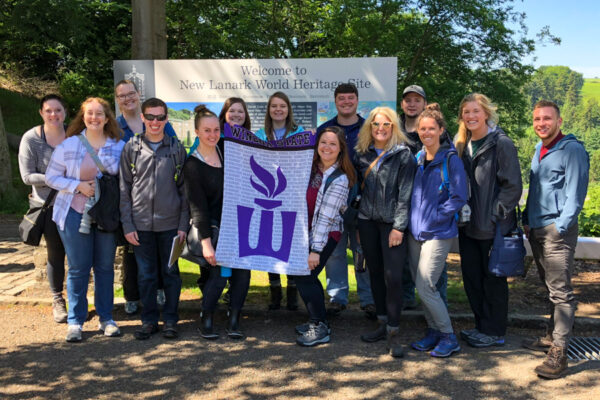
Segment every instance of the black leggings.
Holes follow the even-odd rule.
[[[241,310],[244,304],[248,292],[251,274],[250,270],[240,269],[232,269],[231,277],[221,277],[221,267],[209,267],[208,271],[209,275],[204,285],[203,291],[202,310],[205,312],[211,313],[215,311],[219,299],[226,285],[228,278],[230,283],[230,287],[228,292],[230,297],[230,308],[233,310]]]
[[[65,273],[65,267],[64,263],[65,255],[65,250],[62,242],[60,238],[56,224],[52,219],[52,206],[46,214],[44,225],[44,232],[43,232],[47,248],[47,268],[46,268],[49,285],[52,293],[54,297],[60,296],[63,292]]]
[[[269,282],[270,286],[281,286],[281,275],[276,273],[273,273],[269,272],[268,274]],[[295,276],[291,275],[286,275],[287,281],[287,286],[295,286]]]
[[[493,239],[481,240],[470,237],[459,231],[459,247],[464,287],[466,293],[475,318],[476,328],[485,335],[505,336],[507,327],[508,301],[508,286],[506,277],[498,277],[490,273],[488,267],[490,249],[493,243]]]
[[[392,229],[392,224],[376,222],[371,220],[358,219],[358,226],[360,239],[368,269],[370,275],[371,287],[378,317],[387,316],[387,324],[392,327],[398,327],[403,303],[403,287],[402,282],[403,268],[406,263],[407,255],[406,233],[401,244],[390,248],[389,243],[389,234]]]
[[[308,312],[310,321],[315,323],[322,322],[326,322],[326,311],[323,287],[318,277],[325,266],[328,259],[336,247],[338,242],[330,237],[320,255],[320,262],[318,266],[310,272],[310,275],[298,276],[293,277],[301,297],[305,304]]]

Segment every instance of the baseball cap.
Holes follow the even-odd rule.
[[[409,85],[404,89],[402,98],[403,97],[409,93],[415,93],[421,96],[426,100],[426,95],[424,90],[421,86],[415,85]]]

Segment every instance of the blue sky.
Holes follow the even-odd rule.
[[[525,0],[515,2],[514,6],[516,11],[522,11],[527,14],[526,21],[528,28],[528,37],[533,38],[544,26],[548,25],[552,34],[561,38],[563,42],[559,46],[548,44],[544,46],[536,42],[535,60],[531,57],[523,61],[532,64],[536,67],[543,65],[565,65],[578,72],[583,73],[585,78],[600,77],[600,0]]]

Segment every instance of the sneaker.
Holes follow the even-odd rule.
[[[473,328],[471,329],[461,330],[460,332],[460,336],[462,340],[467,341],[472,336],[473,336],[480,333],[479,332],[477,328]]]
[[[339,303],[335,302],[331,302],[329,306],[326,311],[327,315],[332,316],[336,316],[340,315],[342,311],[346,309],[346,305]]]
[[[370,343],[376,342],[382,340],[386,339],[386,323],[382,321],[378,321],[378,326],[375,330],[365,334],[361,335],[361,340],[365,342]]]
[[[168,321],[164,323],[162,334],[164,338],[170,339],[174,339],[178,337],[177,325],[176,323],[171,321]]]
[[[68,342],[80,342],[82,339],[82,326],[78,324],[69,324],[68,327],[66,338],[67,343]]]
[[[54,321],[57,323],[66,323],[68,314],[67,313],[65,299],[61,296],[53,298],[53,309],[52,307]]]
[[[158,332],[158,327],[156,324],[148,323],[143,323],[140,329],[136,330],[134,333],[135,338],[139,340],[145,340],[150,338],[152,334]]]
[[[550,379],[557,379],[561,377],[563,373],[567,368],[568,364],[567,359],[567,348],[552,345],[548,351],[546,358],[543,363],[535,368],[534,370],[539,376]]]
[[[158,289],[157,292],[157,306],[160,307],[164,307],[164,306],[166,302],[166,298],[165,293],[163,289]]]
[[[505,343],[504,336],[499,336],[487,335],[480,332],[469,337],[468,336],[467,342],[470,346],[478,348],[488,347],[495,346],[503,346]]]
[[[441,336],[441,332],[434,329],[428,328],[427,331],[426,336],[420,340],[411,344],[412,348],[419,351],[429,351],[435,348],[440,340]]]
[[[552,337],[548,335],[544,337],[539,337],[531,339],[524,339],[522,342],[522,347],[532,350],[547,353],[553,343]]]
[[[391,356],[395,358],[402,358],[404,355],[403,348],[402,346],[398,328],[390,329],[386,327],[387,339],[387,348]]]
[[[295,327],[295,331],[298,335],[302,335],[306,333],[310,328],[311,323],[309,322],[302,324],[298,325]],[[328,329],[328,334],[331,334],[331,329],[327,323],[326,325]]]
[[[121,332],[116,323],[112,320],[110,320],[106,321],[100,322],[98,329],[101,331],[103,331],[105,336],[110,337],[115,337],[120,336]]]
[[[318,324],[310,323],[309,328],[306,332],[299,336],[296,341],[298,345],[307,347],[311,347],[319,344],[328,343],[330,340],[330,331],[328,326],[323,322],[319,322]]]
[[[368,304],[364,306],[361,306],[361,309],[365,311],[366,318],[370,320],[376,320],[377,318],[376,308],[374,304]]]
[[[138,301],[126,301],[124,308],[125,312],[129,315],[132,315],[138,312],[139,308],[139,306]]]
[[[448,357],[452,354],[461,350],[460,346],[456,337],[454,333],[440,333],[440,339],[436,347],[430,353],[431,356],[436,357],[442,357],[440,358]]]

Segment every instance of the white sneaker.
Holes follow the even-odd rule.
[[[163,289],[158,289],[157,292],[157,304],[159,307],[163,307],[164,306],[166,302],[166,298],[165,293]]]
[[[110,320],[106,321],[100,322],[99,326],[99,330],[104,332],[104,335],[108,337],[113,337],[120,336],[121,332],[116,323],[112,320]]]
[[[80,342],[82,339],[82,326],[78,324],[69,324],[68,327],[66,338],[67,343],[68,342]]]

